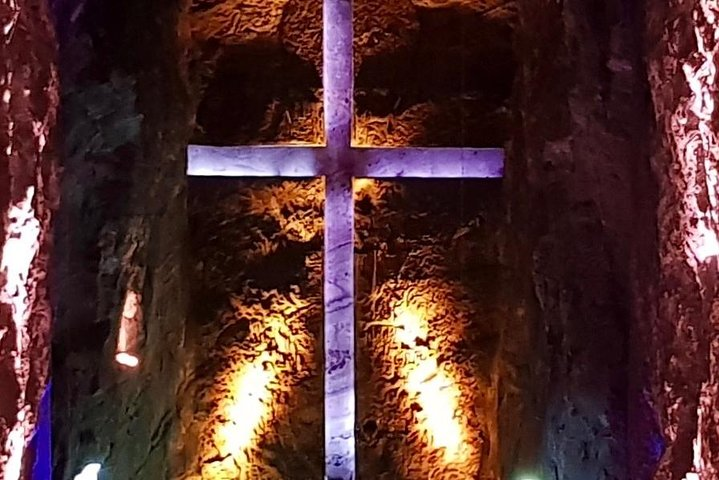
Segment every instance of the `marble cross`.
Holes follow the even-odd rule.
[[[354,212],[352,178],[501,178],[503,171],[503,151],[499,149],[432,148],[362,148],[353,146],[351,140],[353,109],[353,43],[352,0],[323,0],[323,78],[326,145],[321,147],[281,146],[235,147],[189,146],[188,174],[194,176],[269,177],[309,178],[321,176],[325,178],[324,287],[324,301],[325,403],[324,407],[326,480],[351,480],[356,478],[355,460],[354,299]]]

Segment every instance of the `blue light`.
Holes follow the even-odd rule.
[[[52,443],[51,420],[51,399],[52,393],[51,383],[49,383],[43,395],[39,406],[38,421],[35,434],[29,446],[29,450],[34,458],[34,462],[32,472],[32,480],[50,480],[52,477]]]

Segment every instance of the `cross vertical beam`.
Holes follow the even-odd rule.
[[[353,110],[353,50],[352,0],[323,0],[323,77],[326,147],[325,200],[324,306],[325,392],[325,478],[332,480],[351,480],[355,478],[355,456],[354,307],[354,210],[352,186],[352,167],[351,134]]]
[[[325,267],[324,300],[325,315],[324,326],[325,372],[324,382],[325,394],[325,438],[326,478],[332,480],[354,480],[355,456],[355,441],[354,437],[355,415],[354,352],[354,287],[353,254],[354,229],[351,178],[328,175],[326,179],[325,214],[325,242],[324,263]]]
[[[373,178],[498,178],[503,174],[503,149],[434,148],[352,148],[351,141],[353,110],[353,41],[352,0],[323,0],[323,70],[325,137],[325,147],[291,147],[287,146],[223,147],[191,145],[188,149],[188,174],[200,176],[297,178],[325,176],[324,329],[325,373],[324,378],[325,478],[329,480],[354,480],[356,476],[355,443],[355,410],[354,259],[354,210],[352,184],[353,176]]]
[[[352,45],[353,41],[352,10],[352,0],[324,0],[323,7],[323,70],[324,108],[326,140],[330,156],[337,157],[350,152],[350,147],[353,107],[353,58]]]

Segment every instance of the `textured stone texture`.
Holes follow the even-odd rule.
[[[509,24],[514,17],[514,4],[510,2],[434,1],[430,2],[359,0],[353,2],[354,18],[355,119],[353,141],[363,145],[495,146],[507,137],[508,112],[506,104],[514,71]],[[215,2],[196,2],[187,17],[197,44],[196,59],[203,97],[198,114],[198,126],[194,142],[211,144],[322,143],[323,137],[322,80],[322,2],[318,0],[283,0],[262,3],[262,14],[256,1],[228,0]]]
[[[192,273],[192,307],[188,324],[187,345],[191,355],[189,372],[179,400],[183,416],[183,435],[182,470],[176,478],[199,480],[217,478],[307,479],[320,478],[324,469],[323,372],[324,353],[322,347],[323,312],[322,289],[323,183],[321,179],[301,181],[194,178],[190,180],[189,202]]]
[[[718,376],[717,361],[717,326],[719,299],[717,287],[717,218],[718,214],[716,177],[719,164],[719,145],[717,141],[715,104],[717,100],[716,71],[719,33],[717,19],[719,9],[714,1],[697,0],[688,2],[670,1],[648,9],[645,35],[648,73],[653,101],[656,126],[652,159],[660,190],[658,214],[661,275],[658,290],[657,314],[655,320],[644,327],[645,360],[651,381],[648,397],[654,406],[667,448],[655,478],[659,480],[682,480],[688,471],[700,474],[702,480],[715,479],[719,471],[719,440],[716,421]]]
[[[505,341],[501,424],[504,474],[542,464],[543,477],[560,480],[627,479],[629,465],[645,451],[644,445],[628,442],[628,409],[641,377],[629,377],[630,325],[645,320],[632,302],[644,293],[631,279],[643,280],[636,271],[651,267],[653,260],[643,252],[654,252],[652,203],[655,198],[647,149],[647,95],[637,34],[643,26],[632,2],[575,0],[557,2],[526,0],[520,3],[517,43],[520,70],[515,87],[516,128],[507,173],[510,224],[508,253],[517,267],[514,284],[515,310],[507,331],[514,331],[513,340]]]
[[[55,146],[55,126],[58,91],[55,38],[49,10],[45,2],[38,0],[0,1],[0,138],[0,478],[7,480],[29,478],[34,458],[26,446],[33,435],[37,420],[39,402],[47,383],[49,366],[51,313],[47,284],[47,265],[50,259],[51,227],[57,200],[57,156]]]
[[[377,181],[359,189],[357,196],[357,232],[356,247],[358,322],[357,385],[359,478],[404,479],[444,478],[498,478],[498,458],[501,447],[497,441],[497,354],[501,338],[499,334],[505,317],[500,290],[503,267],[498,254],[499,233],[504,214],[501,204],[501,180],[432,180]],[[452,419],[445,416],[454,404],[461,405],[463,416]],[[420,371],[427,380],[420,388],[415,381]],[[449,450],[444,456],[436,447],[441,441]],[[444,434],[429,438],[428,434],[437,435],[437,425],[442,424]]]
[[[172,435],[177,431],[176,392],[184,360],[182,353],[186,304],[183,251],[186,219],[185,203],[185,152],[192,109],[185,77],[186,58],[178,33],[180,4],[172,0],[152,2],[55,2],[60,44],[63,112],[64,172],[57,241],[61,254],[55,263],[55,324],[53,365],[55,384],[54,406],[55,478],[72,479],[88,461],[102,462],[104,474],[113,479],[165,479],[171,466]],[[143,334],[138,348],[141,363],[137,369],[123,369],[113,362],[123,301],[129,288],[142,296]]]
[[[324,292],[328,308],[326,314],[325,348],[329,359],[326,365],[326,409],[325,424],[327,435],[339,441],[331,441],[326,453],[332,461],[327,472],[331,478],[349,478],[353,469],[352,462],[343,463],[351,457],[351,435],[345,429],[352,429],[352,361],[352,337],[346,335],[351,332],[352,303],[349,298],[353,284],[349,266],[352,262],[352,217],[346,213],[352,206],[347,167],[343,163],[353,160],[345,151],[349,145],[351,112],[348,108],[352,81],[352,67],[346,62],[352,59],[345,46],[351,45],[351,25],[347,24],[350,2],[335,2],[338,9],[326,8],[324,18],[330,25],[325,30],[326,60],[324,64],[325,88],[325,110],[328,121],[327,149],[330,162],[336,162],[338,166],[329,166],[326,217],[328,235],[326,237],[326,277],[329,288]],[[374,18],[368,15],[367,5],[358,17],[358,30],[369,29],[368,38],[379,34],[388,15],[378,17],[379,24],[367,27],[366,23]],[[209,95],[231,95],[244,89],[227,83],[220,88],[210,90]],[[219,447],[220,455],[203,459],[203,465],[225,462],[228,458]],[[263,94],[272,93],[272,85],[256,83],[251,87],[261,90]],[[381,40],[387,43],[383,48],[400,47],[391,35]],[[282,53],[277,53],[266,62],[272,67],[282,60]],[[280,69],[277,73],[287,81],[293,77]],[[443,31],[448,32],[455,23],[449,21]],[[225,118],[215,112],[214,118],[221,121]],[[265,63],[259,63],[255,68],[266,69]],[[412,10],[411,4],[405,2],[405,10]],[[452,35],[453,40],[461,41],[460,37]],[[338,425],[342,436],[336,434]],[[313,137],[300,140],[313,141]],[[429,170],[442,172],[442,168]],[[349,423],[344,419],[349,413]],[[437,162],[443,161],[438,154]],[[222,62],[230,62],[223,57]]]
[[[693,252],[696,220],[711,217],[710,169],[691,177],[685,139],[704,139],[715,118],[697,112],[690,77],[708,58],[698,50],[696,26],[703,36],[714,30],[706,13],[695,16],[701,1],[638,3],[615,0],[520,0],[515,47],[521,66],[514,90],[515,125],[505,188],[510,221],[500,259],[515,267],[506,295],[513,308],[502,331],[498,381],[501,478],[542,465],[544,479],[652,479],[659,464],[658,480],[681,480],[692,467],[692,445],[701,424],[705,480],[712,478],[717,457],[713,417],[696,415],[701,397],[705,413],[714,409],[716,261],[699,262]],[[66,155],[59,241],[64,255],[57,261],[56,394],[57,477],[70,478],[86,460],[105,461],[115,479],[170,477],[171,437],[177,427],[174,407],[180,365],[192,362],[192,352],[181,352],[185,297],[182,276],[184,153],[190,105],[183,76],[186,62],[195,58],[180,51],[176,36],[178,6],[170,1],[146,3],[138,0],[118,6],[107,1],[83,8],[72,2],[56,2],[63,60]],[[249,16],[272,24],[242,23],[230,46],[202,51],[199,67],[230,62],[243,76],[286,46],[298,57],[268,66],[269,76],[251,76],[253,86],[275,77],[278,89],[301,77],[305,90],[287,105],[312,105],[301,113],[316,123],[317,54],[283,28],[302,24],[305,8],[293,0],[254,4]],[[127,288],[142,290],[146,337],[139,371],[119,371],[111,362],[122,300]],[[223,24],[200,39],[221,35],[236,22],[231,8],[215,18]],[[192,14],[205,18],[221,2],[196,1]],[[290,115],[296,129],[286,140],[317,132]],[[270,123],[282,124],[291,109],[271,108]],[[258,40],[267,43],[260,57],[243,47]],[[477,128],[466,124],[459,140],[472,142]],[[275,75],[288,65],[297,69],[287,79]],[[379,136],[400,145],[406,134]],[[435,8],[444,2],[418,0],[413,4]],[[258,137],[272,140],[277,129],[267,128]],[[208,113],[219,125],[235,119]],[[227,90],[234,84],[227,80],[210,86]],[[307,33],[317,44],[317,28],[310,26]],[[381,124],[394,131],[393,115]],[[412,19],[404,36],[417,32]],[[690,181],[699,187],[687,194]],[[712,83],[707,95],[717,96]]]

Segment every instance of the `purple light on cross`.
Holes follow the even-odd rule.
[[[497,178],[503,176],[503,149],[429,148],[353,148],[351,143],[353,83],[352,52],[353,33],[351,0],[324,0],[323,73],[326,147],[263,146],[259,147],[220,147],[191,145],[188,149],[188,174],[194,176],[253,177],[325,177],[324,327],[325,377],[325,478],[332,480],[352,480],[356,478],[355,460],[354,293],[354,209],[352,183],[353,177],[370,178]]]

